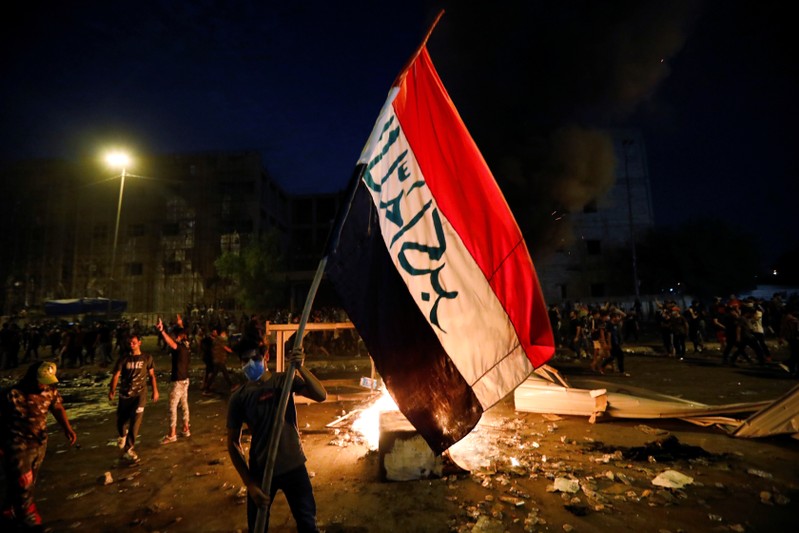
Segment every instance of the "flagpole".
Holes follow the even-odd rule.
[[[330,241],[326,247],[326,252],[320,261],[306,299],[301,317],[295,337],[292,355],[299,350],[302,351],[302,340],[311,309],[327,264],[329,252],[337,245],[340,233],[347,216],[358,182],[361,178],[366,166],[362,164],[358,164],[355,169],[349,187],[347,202],[341,212],[330,236]],[[278,443],[284,425],[287,406],[297,368],[291,357],[282,389],[268,446],[267,462],[261,483],[262,490],[268,497],[271,490],[271,483],[275,467]],[[259,532],[264,531],[266,526],[267,509],[262,507],[258,509],[254,531]]]
[[[402,69],[392,85],[392,87],[396,87],[400,85],[408,70],[426,45],[428,40],[440,19],[441,19],[445,10],[441,9],[427,31],[424,38],[413,54],[411,56]]]

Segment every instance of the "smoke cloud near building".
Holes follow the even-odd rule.
[[[627,126],[630,116],[640,108],[654,106],[653,96],[659,84],[669,75],[669,60],[679,52],[699,12],[697,2],[611,2],[542,2],[496,3],[479,8],[450,6],[430,42],[430,49],[449,92],[490,165],[536,257],[570,242],[571,234],[568,213],[578,211],[602,195],[614,184],[617,162],[609,129]]]

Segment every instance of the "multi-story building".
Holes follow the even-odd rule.
[[[10,211],[5,211],[2,267],[6,283],[5,314],[53,298],[100,297],[127,300],[129,312],[178,312],[191,303],[206,302],[212,305],[228,297],[225,284],[217,277],[213,262],[224,251],[240,250],[250,239],[274,228],[287,247],[289,240],[289,196],[266,174],[258,152],[228,152],[165,155],[139,160],[122,175],[90,163],[51,162],[31,161],[3,169],[4,189],[12,196]]]
[[[614,184],[606,194],[585,206],[582,212],[570,213],[573,241],[544,258],[534,258],[545,298],[548,302],[557,303],[567,299],[596,300],[637,296],[636,283],[640,284],[636,253],[633,244],[655,225],[645,144],[642,133],[637,130],[621,130],[611,132],[617,164]]]
[[[286,260],[286,306],[295,310],[301,308],[345,192],[290,196],[265,170],[258,152],[204,152],[156,156],[138,161],[122,175],[91,162],[26,161],[2,169],[0,220],[2,224],[0,271],[5,286],[2,314],[40,305],[47,299],[97,297],[127,300],[129,311],[171,313],[185,310],[188,304],[232,307],[229,288],[217,275],[213,262],[225,251],[239,251],[253,238],[272,230],[279,236]],[[634,295],[637,277],[632,243],[653,226],[653,211],[644,141],[639,131],[613,132],[617,163],[616,180],[610,191],[578,213],[570,214],[575,240],[545,258],[534,258],[546,300],[554,303],[567,299],[598,299]],[[334,304],[335,298],[323,283],[316,301],[321,305]]]
[[[345,190],[333,193],[291,195],[289,203],[290,219],[290,243],[287,255],[288,263],[286,277],[290,291],[287,305],[292,309],[301,309],[326,246],[338,212],[345,199]],[[335,305],[335,297],[331,288],[324,282],[319,288],[314,302],[323,306]]]

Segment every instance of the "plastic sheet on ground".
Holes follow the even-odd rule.
[[[799,437],[799,385],[778,400],[711,405],[662,394],[647,389],[598,380],[589,381],[590,388],[572,388],[555,369],[544,365],[514,391],[515,408],[519,411],[546,414],[586,416],[591,423],[603,417],[614,418],[643,419],[675,418],[703,426],[718,425],[737,437],[760,437],[787,433]],[[744,415],[753,413],[746,421],[725,415]]]

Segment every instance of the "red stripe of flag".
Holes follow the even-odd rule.
[[[425,45],[400,80],[400,91],[393,103],[393,107],[438,206],[460,237],[488,281],[509,317],[531,363],[536,367],[545,363],[554,353],[554,342],[537,276],[520,230],[490,170],[466,128],[435,70]]]

